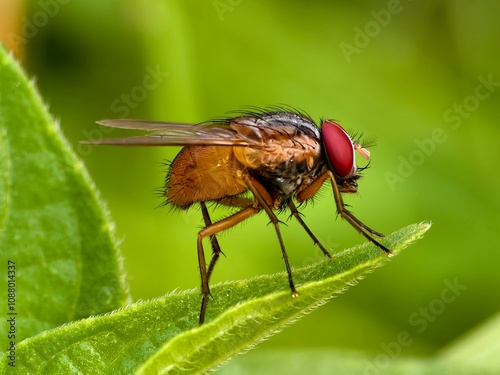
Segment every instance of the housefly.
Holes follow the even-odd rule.
[[[356,166],[355,153],[368,160],[370,153],[333,120],[322,120],[319,128],[310,117],[301,111],[277,108],[242,112],[235,117],[223,118],[195,125],[179,123],[121,119],[98,121],[101,126],[124,129],[135,129],[147,131],[146,135],[123,138],[90,140],[84,143],[100,145],[147,146],[184,146],[172,162],[166,179],[164,193],[166,203],[181,209],[187,209],[195,205],[200,206],[204,224],[197,237],[197,251],[201,279],[202,301],[198,323],[203,324],[210,294],[209,281],[221,253],[216,235],[264,210],[276,231],[286,269],[292,297],[298,296],[276,213],[287,208],[326,257],[331,256],[304,222],[296,205],[310,200],[327,180],[331,184],[338,214],[368,240],[390,255],[390,250],[373,238],[384,236],[365,225],[348,210],[342,199],[342,193],[356,193],[361,169]],[[207,209],[207,202],[234,208],[236,212],[220,220],[213,222]],[[204,238],[209,238],[212,248],[212,257],[207,266],[203,245]]]

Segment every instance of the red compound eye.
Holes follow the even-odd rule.
[[[356,173],[356,169],[353,142],[345,130],[338,124],[332,121],[324,121],[322,124],[321,129],[323,144],[329,165],[332,170],[338,177],[346,179],[350,178]]]

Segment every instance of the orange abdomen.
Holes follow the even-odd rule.
[[[248,189],[241,180],[237,176],[237,171],[242,170],[243,166],[234,156],[232,147],[202,146],[186,146],[180,152],[173,161],[168,174],[166,184],[166,194],[167,202],[182,208],[187,208],[194,203],[204,201],[213,201],[228,196],[233,196],[243,192]]]

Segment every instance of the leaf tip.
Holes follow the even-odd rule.
[[[425,233],[432,225],[432,221],[424,221],[419,224],[422,229],[422,233]]]
[[[418,239],[422,238],[425,233],[431,228],[432,224],[432,222],[430,221],[424,221],[415,225],[417,226],[417,230],[415,231],[416,237],[417,235],[416,239]]]

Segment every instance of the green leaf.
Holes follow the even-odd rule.
[[[15,285],[15,304],[9,306],[10,317],[15,317],[15,338],[11,339],[1,330],[0,344],[2,356],[12,341],[18,342],[25,338],[74,320],[114,310],[124,305],[129,298],[124,281],[111,222],[84,167],[75,155],[50,116],[34,87],[11,56],[0,45],[0,273],[2,280],[6,281],[8,260],[16,264],[10,279]],[[7,307],[7,288],[5,284],[0,289],[2,303]]]
[[[155,300],[136,303],[107,315],[88,318],[41,334],[20,343],[17,350],[18,359],[17,370],[26,373],[66,373],[70,372],[128,374],[134,371],[139,374],[160,373],[197,373],[213,369],[231,357],[248,349],[268,337],[343,291],[375,268],[387,262],[389,258],[384,252],[368,242],[342,252],[313,265],[293,270],[299,296],[295,299],[290,296],[285,272],[245,280],[228,282],[212,286],[213,300],[209,302],[206,325],[197,326],[200,300],[200,290],[177,292]],[[382,242],[397,254],[406,246],[422,236],[429,228],[431,224],[424,223],[409,226],[385,238]]]
[[[0,246],[3,263],[14,264],[16,297],[12,313],[15,318],[16,368],[10,367],[4,353],[0,366],[1,372],[32,373],[110,373],[203,372],[218,366],[235,354],[241,353],[341,292],[388,259],[384,252],[368,243],[343,252],[314,265],[293,270],[299,296],[291,299],[284,273],[212,286],[213,299],[207,312],[207,325],[197,326],[200,297],[198,290],[173,293],[160,299],[133,304],[106,315],[85,318],[120,308],[128,298],[110,220],[84,168],[62,136],[58,127],[48,113],[35,89],[12,58],[0,48]],[[420,224],[407,227],[384,239],[384,244],[397,253],[429,228],[430,224]],[[2,334],[2,348],[8,348],[11,342]],[[1,288],[2,300],[7,300],[7,288]]]

